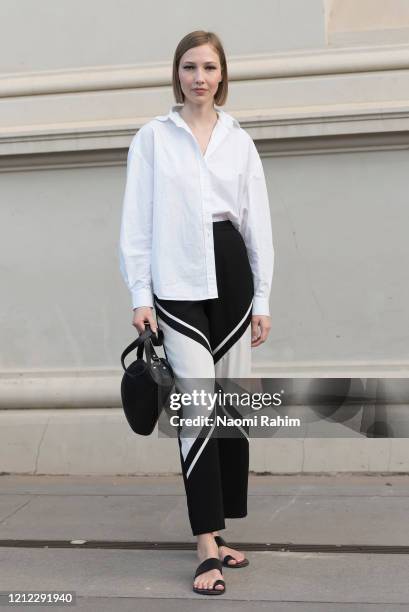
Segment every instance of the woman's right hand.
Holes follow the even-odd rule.
[[[134,312],[132,324],[138,331],[139,335],[145,331],[145,322],[149,323],[151,330],[157,335],[157,325],[154,319],[153,314],[153,307],[139,307],[134,309]]]

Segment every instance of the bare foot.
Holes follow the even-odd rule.
[[[211,534],[201,534],[198,538],[197,554],[200,562],[202,562],[206,559],[212,557],[218,558],[218,547]],[[194,581],[193,586],[202,589],[210,589],[214,588],[223,591],[225,586],[219,584],[213,587],[215,580],[224,579],[224,577],[220,571],[215,568],[197,576]]]
[[[226,555],[230,555],[234,557],[234,559],[228,559],[227,564],[232,566],[244,560],[245,556],[243,553],[235,549],[225,546],[218,547],[219,557],[222,562]],[[212,535],[221,535],[217,532],[212,532]]]

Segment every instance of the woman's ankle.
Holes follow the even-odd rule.
[[[197,540],[198,544],[209,543],[215,542],[214,541],[213,533],[211,532],[208,533],[205,533],[197,535]]]
[[[217,547],[213,535],[210,531],[209,533],[201,534],[197,536],[197,551],[205,554],[215,550]]]

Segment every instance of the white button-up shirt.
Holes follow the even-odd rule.
[[[269,301],[273,272],[274,255],[268,195],[262,164],[253,140],[236,119],[221,109],[215,108],[218,117],[204,155],[195,136],[178,111],[181,105],[174,105],[168,115],[158,116],[143,125],[132,139],[128,152],[126,184],[124,196],[119,246],[120,270],[131,294],[133,308],[141,306],[153,306],[153,292],[160,298],[172,300],[204,300],[218,297],[213,239],[213,220],[227,217],[241,234],[246,245],[254,282],[253,314],[269,315]]]

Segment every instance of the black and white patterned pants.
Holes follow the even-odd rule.
[[[215,392],[215,378],[249,378],[251,370],[251,320],[254,283],[244,239],[229,220],[213,222],[213,230],[218,298],[200,301],[163,300],[154,295],[156,316],[159,328],[163,330],[166,356],[174,371],[176,379],[183,379],[185,385],[197,378],[206,379],[206,389]],[[225,529],[225,518],[239,518],[247,515],[247,500],[249,457],[249,444],[247,432],[241,426],[224,438],[220,431],[216,437],[214,425],[205,426],[195,431],[191,428],[178,427],[178,441],[190,523],[193,535]],[[209,413],[208,406],[183,407],[183,418]],[[214,408],[229,416],[235,416],[227,406]]]

